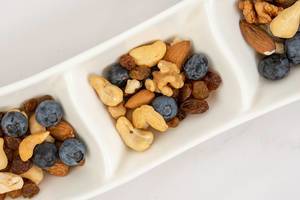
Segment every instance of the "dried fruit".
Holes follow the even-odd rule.
[[[151,73],[151,69],[147,67],[142,66],[138,66],[136,67],[129,72],[129,74],[130,78],[138,80],[140,80],[140,81],[145,79],[149,77]]]
[[[205,76],[203,80],[206,84],[208,89],[211,90],[215,90],[219,87],[222,82],[222,80],[220,76],[216,73],[212,72],[208,72],[206,76]]]
[[[117,106],[112,107],[108,107],[108,110],[112,117],[115,119],[119,118],[120,116],[124,116],[126,112],[126,108],[125,108],[123,103],[122,103]]]
[[[193,87],[192,94],[194,98],[199,99],[206,99],[209,95],[209,91],[207,87],[205,82],[203,81],[194,81],[193,83]]]
[[[7,193],[8,196],[14,199],[19,197],[22,196],[22,189],[17,189],[19,190],[15,190]]]
[[[128,119],[124,117],[120,117],[117,121],[116,126],[116,128],[125,144],[132,149],[136,151],[144,151],[150,147],[153,141],[154,137],[152,132],[138,129],[134,128],[131,123]]]
[[[6,168],[8,164],[8,159],[4,150],[4,142],[3,138],[0,138],[0,170],[2,170]]]
[[[22,174],[26,172],[30,169],[32,165],[30,161],[25,161],[27,162],[22,161],[20,157],[18,156],[16,156],[13,160],[11,166],[11,172],[15,174]]]
[[[174,117],[173,119],[167,122],[167,125],[172,128],[175,128],[179,125],[180,121],[178,117]]]
[[[52,136],[57,140],[63,141],[69,138],[73,138],[75,137],[75,133],[74,129],[67,121],[63,120],[61,122],[56,125],[49,128],[48,129],[50,132],[51,136]]]
[[[186,118],[187,115],[186,112],[185,112],[182,110],[180,108],[177,114],[177,119],[178,117],[179,121],[181,121]]]
[[[299,28],[300,18],[300,1],[298,0],[298,1],[288,8],[279,13],[277,17],[273,19],[270,25],[270,29],[273,35],[277,37],[284,38],[292,38],[297,32]]]
[[[63,163],[59,161],[60,162],[57,162],[52,166],[46,169],[49,174],[56,176],[64,176],[68,175],[70,167]]]
[[[168,128],[168,127],[164,119],[159,113],[155,111],[153,107],[148,105],[144,105],[138,108],[133,111],[132,120],[133,123],[135,128],[143,129],[147,129],[150,126],[155,129],[161,132],[165,132]]]
[[[20,138],[12,137],[4,137],[4,142],[6,147],[13,150],[18,150],[19,144],[21,143],[21,139]]]
[[[36,145],[40,144],[45,141],[45,140],[49,135],[51,133],[47,132],[41,132],[43,133],[38,133],[30,135],[23,139],[19,146],[19,154],[22,161],[25,161],[29,160],[32,156],[33,155],[33,151]]]
[[[181,69],[183,65],[187,59],[190,53],[191,49],[191,45],[190,41],[182,41],[173,45],[168,48],[164,58],[164,60],[171,62],[175,64]]]
[[[26,101],[22,104],[21,109],[22,110],[29,116],[30,114],[34,113],[36,108],[38,104],[39,103],[37,98],[33,98],[31,99],[30,99]]]
[[[180,109],[186,113],[189,114],[198,114],[206,112],[209,108],[209,107],[208,103],[204,100],[193,99],[189,99],[185,101],[180,105]]]
[[[120,65],[128,70],[133,70],[131,69],[135,68],[136,65],[134,59],[128,54],[124,54],[126,55],[121,56],[119,60]]]
[[[166,44],[162,41],[159,40],[151,44],[145,45],[132,49],[129,53],[129,55],[133,57],[137,65],[142,66],[152,67],[156,65],[164,56],[166,52]]]
[[[276,48],[275,43],[272,37],[267,34],[264,30],[259,27],[242,20],[241,22],[240,20],[240,29],[244,38],[249,45],[259,53],[265,55],[270,55],[274,53],[275,53]]]
[[[127,108],[133,109],[138,107],[142,105],[148,104],[154,99],[155,95],[154,93],[144,89],[140,91],[128,99],[128,100],[125,105],[126,109]]]
[[[38,185],[43,179],[44,177],[43,170],[40,168],[34,165],[32,165],[32,166],[29,170],[22,174],[20,174],[21,177],[26,178],[30,180],[36,184]]]
[[[192,92],[192,85],[189,83],[185,83],[185,85],[179,90],[178,101],[181,102],[182,102],[186,100],[191,96]]]
[[[34,183],[28,180],[27,179],[24,183],[24,185],[22,189],[22,193],[23,197],[28,198],[30,198],[39,193],[40,190],[38,186]]]
[[[12,191],[17,190],[22,188],[24,183],[22,177],[12,173],[6,172],[0,172],[0,194],[3,194]]]

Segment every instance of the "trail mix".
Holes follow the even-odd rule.
[[[288,75],[291,67],[300,64],[300,33],[299,29],[300,17],[300,0],[240,0],[238,3],[239,9],[241,10],[243,18],[240,22],[240,27],[242,34],[249,45],[261,55],[263,56],[258,65],[259,74],[265,78],[271,80],[280,80]]]
[[[21,197],[30,198],[37,194],[40,190],[38,185],[44,179],[44,173],[56,176],[64,176],[68,175],[70,168],[74,166],[83,165],[86,152],[86,148],[82,141],[77,138],[75,130],[63,117],[64,113],[61,104],[48,95],[30,99],[23,103],[21,107],[17,109],[13,109],[6,112],[1,112],[0,117],[1,121],[0,138],[0,200],[7,196],[13,198]]]
[[[100,99],[107,106],[107,110],[116,121],[116,128],[125,144],[132,149],[136,151],[144,151],[150,147],[154,139],[153,129],[159,132],[165,132],[170,127],[175,128],[189,114],[200,114],[205,112],[210,108],[206,100],[212,91],[216,90],[221,83],[221,77],[216,73],[208,70],[208,58],[202,53],[192,52],[191,42],[187,40],[182,40],[176,39],[171,43],[167,43],[159,40],[149,44],[142,45],[131,50],[126,54],[120,57],[119,62],[109,67],[107,76],[90,75],[89,79],[90,85],[94,88]]]

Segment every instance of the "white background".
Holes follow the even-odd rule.
[[[298,102],[269,114],[223,134],[192,149],[145,174],[131,182],[106,193],[94,199],[109,200],[125,199],[136,200],[180,200],[184,199],[191,200],[281,200],[285,199],[292,200],[300,199],[299,181],[300,177],[300,102]],[[24,1],[10,0],[0,0],[0,85],[5,85],[39,72],[94,46],[149,18],[179,1],[180,0],[87,0],[28,0]],[[187,138],[189,133],[185,133]]]

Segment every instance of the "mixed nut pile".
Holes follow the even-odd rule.
[[[300,33],[299,29],[300,17],[300,0],[240,0],[238,3],[239,8],[242,12],[244,18],[240,22],[240,27],[242,34],[249,45],[255,49],[260,54],[264,57],[259,61],[258,68],[259,74],[269,80],[279,80],[287,76],[292,66],[300,64]]]
[[[171,44],[160,40],[134,48],[124,55],[120,57],[119,62],[109,67],[107,76],[90,75],[89,80],[90,84],[96,91],[100,99],[107,107],[108,111],[116,121],[116,128],[124,142],[127,146],[136,151],[144,151],[150,147],[154,139],[154,135],[150,127],[160,132],[165,132],[170,127],[174,127],[178,126],[179,122],[185,118],[187,114],[193,114],[204,113],[209,109],[209,105],[205,99],[209,97],[210,92],[217,89],[221,83],[221,79],[218,74],[208,70],[208,59],[203,53],[192,53],[191,42],[187,40],[182,40],[176,39]]]
[[[19,108],[0,113],[1,124],[0,135],[0,199],[5,199],[6,195],[12,198],[16,198],[22,196],[26,198],[31,198],[39,192],[38,184],[43,180],[44,172],[56,176],[66,176],[71,167],[84,164],[86,148],[82,141],[76,137],[74,128],[63,118],[64,113],[61,105],[50,96],[46,95],[41,97],[29,99]]]

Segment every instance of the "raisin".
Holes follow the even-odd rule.
[[[19,138],[14,137],[10,137],[6,136],[8,137],[4,137],[5,146],[9,148],[10,149],[14,150],[18,150],[19,146],[20,142],[21,144],[21,139]]]
[[[0,112],[0,123],[2,119],[5,114],[5,112]],[[4,134],[1,127],[0,129],[0,137],[3,137]]]
[[[128,54],[124,54],[126,55],[121,56],[119,60],[120,65],[128,70],[131,70],[135,68],[136,66],[136,64],[133,58],[134,57],[132,57]]]
[[[47,172],[52,175],[57,176],[66,176],[69,172],[69,168],[71,168],[60,161],[57,162],[52,166],[48,168],[47,167]]]
[[[18,156],[17,156],[13,159],[11,167],[11,172],[16,174],[20,174],[24,173],[30,169],[32,165],[30,161],[25,161],[27,162],[22,161],[20,157]]]
[[[151,69],[147,67],[142,66],[138,66],[136,67],[132,70],[129,72],[129,76],[133,79],[139,80],[143,80],[149,77],[150,73],[151,73]]]
[[[2,194],[0,194],[0,200],[4,200],[6,196],[6,193]]]
[[[15,198],[17,198],[21,196],[22,194],[22,189],[18,189],[20,190],[15,190],[7,193],[8,196],[14,199]]]
[[[24,184],[22,188],[22,193],[23,197],[28,198],[30,198],[39,193],[40,189],[39,188],[36,184],[31,181],[27,180],[26,181],[25,179]]]
[[[177,114],[177,119],[178,117],[179,121],[181,121],[186,118],[187,115],[186,112],[185,112],[182,110],[180,108]]]
[[[179,102],[183,102],[189,98],[191,96],[192,92],[192,85],[190,83],[186,83],[179,91],[178,100]]]
[[[222,81],[221,77],[217,74],[213,72],[208,72],[204,78],[203,80],[206,84],[208,89],[211,90],[215,90],[219,87],[222,82]]]
[[[198,114],[206,112],[209,108],[209,107],[208,103],[204,100],[192,99],[188,99],[180,105],[180,110],[183,110],[185,113],[190,114]]]
[[[174,88],[172,97],[177,101],[179,97],[179,89],[175,89]]]
[[[178,126],[180,122],[179,118],[178,117],[174,117],[173,119],[167,122],[167,125],[172,128],[174,128]]]
[[[22,109],[28,116],[35,112],[35,110],[38,104],[38,102],[37,98],[32,98],[28,100],[23,103],[21,107],[21,111]]]
[[[192,94],[194,98],[199,99],[206,99],[209,95],[209,91],[207,87],[205,82],[203,81],[194,81],[193,83],[193,87]]]

